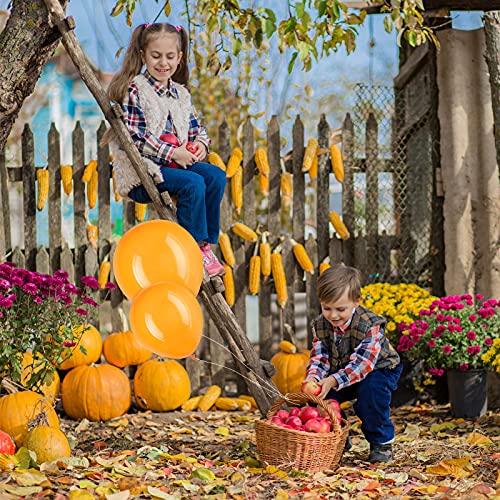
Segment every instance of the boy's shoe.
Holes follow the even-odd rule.
[[[219,276],[223,276],[225,273],[225,269],[219,261],[211,249],[210,244],[206,243],[205,245],[200,247],[200,251],[201,250],[204,267],[209,275],[210,277]]]
[[[370,446],[369,463],[384,462],[392,462],[393,458],[392,444],[371,444]]]

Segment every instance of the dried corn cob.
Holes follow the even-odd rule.
[[[262,148],[258,148],[255,152],[255,160],[257,168],[259,172],[262,176],[269,177],[269,173],[270,171],[268,159],[266,150]]]
[[[324,271],[330,267],[331,267],[330,263],[330,259],[331,258],[327,257],[320,263],[319,270],[319,275],[321,275]]]
[[[236,402],[240,411],[247,411],[251,410],[252,406],[252,404],[250,401],[240,398],[235,398],[235,402]]]
[[[196,409],[197,409],[198,405],[202,398],[202,396],[196,396],[187,400],[180,408],[184,411],[192,411]]]
[[[227,164],[226,175],[227,178],[231,178],[236,172],[242,161],[243,155],[242,151],[239,147],[235,147],[232,152]]]
[[[65,194],[69,196],[71,194],[72,190],[72,166],[70,165],[62,165],[60,168],[61,179],[63,187]]]
[[[259,173],[258,177],[259,185],[259,191],[262,195],[267,196],[269,193],[269,177],[267,177]]]
[[[257,255],[259,246],[257,243],[254,250],[254,253],[250,259],[249,268],[249,280],[248,285],[250,295],[257,295],[259,291],[260,283],[261,263],[261,259],[259,255]]]
[[[94,170],[91,176],[91,178],[87,183],[87,199],[89,208],[92,209],[95,207],[97,200],[98,177],[98,170]]]
[[[231,267],[225,263],[223,263],[226,272],[223,277],[223,282],[225,289],[225,297],[227,304],[231,307],[235,304],[235,289],[233,272]]]
[[[135,202],[135,208],[134,206],[135,212],[135,219],[139,222],[143,222],[145,218],[147,208],[147,204],[139,203]]]
[[[339,237],[343,239],[344,240],[346,240],[350,238],[350,234],[347,228],[336,211],[331,211],[329,215],[330,221]]]
[[[330,146],[330,151],[332,170],[337,181],[341,183],[344,181],[344,169],[342,155],[340,149],[337,145]]]
[[[234,266],[235,262],[235,258],[230,239],[228,234],[224,232],[220,232],[218,243],[223,256],[225,262],[230,266]]]
[[[207,161],[211,164],[220,168],[221,170],[226,171],[226,166],[221,158],[218,154],[214,152],[210,152],[207,157]]]
[[[231,228],[234,233],[240,237],[247,241],[254,242],[258,240],[258,236],[257,235],[254,231],[244,224],[242,223],[235,223]]]
[[[302,172],[307,172],[310,170],[317,153],[318,145],[318,141],[314,138],[310,138],[306,147],[302,167]]]
[[[215,401],[215,405],[217,409],[228,411],[236,410],[239,408],[238,404],[235,399],[232,398],[220,397]]]
[[[116,203],[117,202],[121,199],[121,197],[117,192],[116,182],[114,174],[114,169],[112,172],[112,180],[113,190]]]
[[[261,243],[259,247],[259,254],[261,258],[261,272],[264,277],[268,277],[271,273],[271,254],[270,245],[267,241],[267,231],[262,234],[262,238]]]
[[[291,173],[287,172],[282,172],[280,180],[281,196],[281,202],[284,207],[289,207],[291,203],[292,189],[292,177]]]
[[[216,385],[211,385],[207,391],[202,397],[198,404],[198,410],[203,411],[207,411],[213,406],[215,402],[220,396],[222,391],[220,387]]]
[[[236,169],[236,171],[231,178],[231,195],[233,203],[235,207],[236,213],[240,214],[243,203],[243,170],[241,166]]]
[[[111,263],[110,262],[106,260],[101,263],[98,275],[98,282],[101,289],[105,289],[106,283],[108,283],[111,267]]]
[[[42,168],[36,170],[36,176],[38,185],[37,196],[37,208],[40,212],[45,206],[48,198],[49,188],[49,171],[46,169],[40,169]]]
[[[279,349],[284,352],[286,353],[295,354],[297,351],[296,346],[292,343],[288,341],[281,341],[279,344]]]
[[[239,398],[237,399],[244,400],[250,402],[253,408],[258,408],[258,407],[254,398],[254,397],[247,395],[241,395],[237,397]]]
[[[309,173],[309,178],[312,180],[317,178],[318,170],[318,162],[319,156],[317,155],[315,155],[310,169],[308,173]]]
[[[94,248],[97,248],[98,230],[97,226],[96,226],[92,224],[88,224],[87,227],[87,238]]]
[[[286,279],[283,266],[282,258],[282,254],[275,251],[271,255],[271,265],[272,275],[274,280],[275,288],[277,295],[277,299],[279,307],[283,308],[286,304],[288,298],[287,287]]]
[[[291,238],[291,242],[293,246],[293,252],[296,259],[299,264],[304,271],[309,273],[314,274],[314,267],[311,260],[308,255],[303,245],[299,243],[292,239]]]
[[[82,181],[86,183],[90,181],[94,172],[97,169],[98,163],[96,160],[91,160],[86,166],[82,175]]]

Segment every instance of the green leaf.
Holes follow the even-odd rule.
[[[200,467],[202,468],[195,469],[191,474],[190,479],[195,478],[197,478],[207,482],[210,482],[215,480],[215,474],[210,470],[206,468]]]
[[[123,1],[119,0],[115,5],[112,10],[110,14],[113,17],[115,17],[119,15],[123,10],[125,6],[125,4]]]
[[[300,18],[303,16],[305,9],[305,3],[303,2],[297,2],[295,5],[296,15],[299,19]]]
[[[163,8],[164,12],[167,17],[170,16],[171,12],[171,7],[170,0],[166,0]]]
[[[322,0],[319,5],[318,8],[318,17],[322,17],[325,14],[327,6],[327,2],[326,0]]]
[[[393,30],[393,24],[392,20],[390,16],[385,16],[384,21],[384,28],[387,33],[391,33]]]
[[[410,31],[408,32],[408,36],[407,38],[410,45],[410,46],[415,47],[417,44],[417,36],[415,32],[414,31]]]

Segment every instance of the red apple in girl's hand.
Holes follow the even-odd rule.
[[[289,417],[285,422],[285,424],[292,426],[292,428],[297,428],[301,426],[302,424],[302,423],[301,419],[297,416],[291,416],[293,417]]]
[[[321,386],[314,381],[304,381],[301,386],[301,392],[307,394],[309,394],[314,396],[318,396],[321,392]]]
[[[193,143],[192,142],[188,142],[186,145],[186,149],[193,154],[194,154],[198,151],[198,147]]]
[[[316,419],[320,417],[320,413],[318,409],[313,407],[306,406],[301,409],[300,417],[302,422],[305,424],[308,420],[312,419]]]
[[[289,412],[289,416],[299,416],[301,411],[301,409],[297,407],[293,407]]]
[[[159,137],[161,141],[166,142],[170,144],[175,146],[179,146],[180,144],[178,139],[176,135],[169,133],[167,134],[163,134]]]
[[[286,410],[280,410],[276,413],[275,417],[277,417],[283,420],[283,421],[287,419],[290,415],[289,414]]]

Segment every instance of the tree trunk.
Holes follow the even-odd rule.
[[[500,174],[500,11],[492,11],[485,13],[484,18],[486,46],[486,61],[488,66],[492,98],[492,102],[494,117],[494,129],[497,163]]]
[[[31,95],[40,76],[42,69],[55,50],[59,42],[60,36],[59,30],[50,26],[48,22],[48,13],[42,0],[14,0],[11,14],[4,29],[0,34],[0,97],[0,150],[4,149],[8,137],[25,99]],[[61,0],[61,5],[65,10],[68,0]]]

